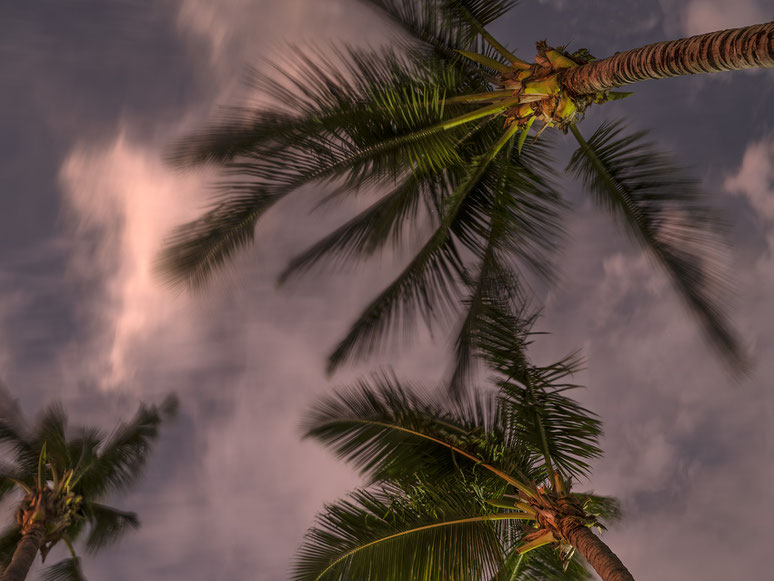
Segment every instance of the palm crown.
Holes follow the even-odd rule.
[[[600,519],[618,517],[616,501],[590,494],[571,493],[570,482],[588,473],[588,460],[599,456],[600,421],[566,394],[574,386],[566,381],[580,362],[574,355],[548,366],[535,366],[523,356],[526,337],[523,322],[520,336],[514,327],[485,328],[503,342],[489,341],[484,355],[496,371],[497,392],[480,392],[457,401],[429,397],[420,390],[403,387],[392,375],[377,375],[320,402],[306,420],[306,435],[319,440],[361,469],[371,482],[370,488],[354,492],[347,499],[328,505],[301,547],[294,575],[296,581],[320,581],[354,579],[414,580],[436,578],[467,580],[589,579],[584,563],[574,558],[575,549],[587,556],[581,535],[598,546],[604,546],[587,528],[601,525]],[[614,555],[608,562],[589,560],[604,579],[632,579]]]
[[[493,309],[515,312],[524,300],[529,277],[552,277],[551,257],[562,234],[560,217],[567,206],[551,180],[550,139],[526,139],[535,121],[572,133],[580,143],[567,168],[622,225],[633,241],[647,249],[668,274],[690,310],[696,314],[710,338],[736,369],[743,366],[743,355],[722,309],[728,281],[717,260],[719,221],[695,181],[686,177],[666,156],[656,151],[642,133],[627,134],[621,123],[605,123],[586,141],[575,126],[588,106],[624,96],[599,87],[582,94],[563,89],[562,82],[594,60],[586,51],[569,52],[540,43],[534,64],[515,57],[484,28],[514,6],[514,0],[366,0],[409,34],[395,48],[376,51],[346,49],[329,61],[295,53],[292,69],[277,66],[278,77],[255,72],[253,84],[277,103],[272,107],[230,109],[219,122],[177,145],[170,154],[173,164],[215,163],[223,168],[222,197],[208,213],[174,232],[158,263],[169,283],[199,286],[235,252],[252,240],[257,220],[279,200],[304,186],[329,187],[323,202],[377,186],[387,192],[377,201],[289,262],[281,277],[282,282],[324,261],[350,261],[368,258],[386,246],[400,244],[410,227],[429,215],[433,229],[400,274],[363,311],[329,357],[330,371],[346,360],[369,355],[391,334],[420,316],[430,325],[457,316],[456,363],[451,385],[457,391],[467,376],[483,325]]]
[[[145,465],[162,419],[173,414],[176,408],[176,399],[170,395],[160,407],[142,405],[132,420],[118,426],[109,436],[91,427],[68,431],[66,414],[60,405],[49,406],[34,427],[27,429],[7,419],[0,419],[0,441],[11,449],[12,462],[0,468],[0,498],[6,497],[15,487],[21,488],[25,494],[16,516],[16,522],[0,535],[0,563],[8,576],[14,553],[23,537],[36,524],[42,524],[42,542],[39,548],[43,561],[53,545],[63,540],[72,556],[44,570],[44,578],[48,581],[76,581],[84,579],[79,560],[74,551],[73,542],[82,538],[87,551],[96,551],[117,540],[126,532],[139,526],[139,521],[134,513],[119,510],[100,503],[111,494],[125,490],[135,482]]]

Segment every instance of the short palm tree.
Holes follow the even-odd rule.
[[[96,551],[117,540],[126,532],[139,526],[136,515],[100,503],[112,493],[126,489],[136,481],[147,460],[162,420],[175,412],[176,399],[170,396],[159,407],[142,405],[132,420],[119,426],[108,436],[95,429],[67,430],[67,416],[59,405],[48,407],[33,429],[25,429],[8,419],[0,419],[0,441],[10,452],[11,461],[0,466],[0,499],[16,488],[22,488],[24,495],[16,514],[16,522],[0,534],[0,581],[21,581],[25,579],[36,555],[40,553],[42,562],[54,545],[62,540],[72,556],[44,570],[43,577],[46,581],[84,581],[80,561],[74,550],[74,541],[83,537],[87,551]]]
[[[293,581],[326,581],[350,579],[382,581],[448,579],[463,581],[501,581],[523,579],[589,579],[584,564],[573,557],[577,551],[605,581],[634,579],[622,563],[590,528],[619,513],[612,499],[570,492],[571,479],[587,474],[589,459],[599,456],[600,421],[567,396],[567,378],[579,364],[575,355],[549,366],[534,366],[522,355],[525,341],[513,341],[512,322],[487,326],[486,358],[496,371],[499,394],[475,395],[455,401],[446,397],[436,400],[401,386],[393,377],[384,374],[321,401],[307,419],[306,435],[319,440],[359,467],[372,480],[370,488],[352,493],[348,499],[327,506],[300,549]]]
[[[222,190],[214,207],[194,222],[182,226],[172,235],[158,263],[169,283],[198,287],[238,249],[252,241],[257,220],[278,201],[303,187],[320,203],[376,187],[386,192],[380,199],[291,261],[281,277],[283,282],[324,260],[353,261],[371,256],[387,245],[400,243],[413,225],[432,224],[425,241],[396,279],[367,306],[329,357],[329,371],[348,359],[366,356],[379,347],[387,336],[420,316],[430,325],[457,317],[457,362],[451,385],[459,387],[469,375],[471,356],[490,297],[512,301],[516,310],[526,294],[528,276],[551,277],[551,257],[562,231],[560,216],[566,205],[551,183],[556,170],[548,154],[551,140],[526,138],[539,124],[573,134],[579,145],[567,169],[666,271],[689,309],[697,315],[707,335],[736,370],[744,366],[744,357],[722,307],[728,281],[716,259],[718,218],[693,179],[687,178],[666,156],[654,150],[641,133],[628,134],[620,123],[604,123],[587,141],[576,126],[589,106],[627,96],[611,89],[642,80],[705,72],[774,66],[774,22],[656,44],[596,60],[583,49],[573,52],[539,42],[533,63],[518,58],[484,28],[515,5],[515,0],[365,0],[407,33],[391,49],[342,51],[330,62],[297,51],[290,66],[276,65],[279,78],[257,72],[253,82],[275,105],[232,109],[212,126],[176,144],[169,159],[180,167],[212,162],[223,169]],[[313,189],[328,184],[325,196]]]

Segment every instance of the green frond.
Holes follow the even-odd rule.
[[[82,571],[79,558],[70,558],[61,561],[43,570],[41,576],[42,581],[87,581]]]
[[[464,301],[466,313],[456,339],[454,369],[450,383],[450,393],[455,397],[459,397],[464,391],[466,386],[474,376],[473,372],[476,358],[482,355],[483,346],[482,341],[486,336],[486,328],[491,325],[491,321],[506,312],[510,313],[521,312],[526,305],[526,300],[518,280],[510,268],[506,266],[491,243],[486,249],[477,274],[472,280],[465,281],[471,292]],[[510,330],[516,335],[521,334],[521,327]]]
[[[504,412],[511,421],[510,428],[519,440],[525,443],[537,458],[548,456],[548,460],[564,475],[580,476],[588,474],[590,467],[587,461],[600,456],[602,452],[598,444],[602,432],[601,423],[594,414],[567,396],[566,391],[579,387],[565,380],[580,367],[580,360],[575,354],[551,365],[522,367],[522,363],[518,361],[510,369],[519,379],[508,377],[497,382],[501,388]],[[546,472],[545,479],[552,479],[552,474]],[[507,372],[508,368],[502,368],[501,373]],[[550,473],[550,464],[545,467]]]
[[[489,90],[485,83],[473,86],[452,69],[422,62],[422,66],[389,52],[377,53],[350,49],[336,59],[318,62],[299,53],[291,75],[282,69],[283,83],[259,73],[254,83],[279,103],[274,109],[233,109],[217,124],[180,142],[170,155],[174,163],[185,165],[211,161],[221,165],[226,179],[221,184],[218,202],[202,218],[176,229],[157,262],[157,271],[168,284],[198,288],[239,249],[251,243],[256,222],[271,205],[302,186],[314,183],[331,183],[354,192],[367,185],[404,180],[407,172],[425,175],[467,165],[468,159],[460,156],[460,146],[476,133],[466,126],[484,117],[498,115],[504,105],[495,103],[473,110],[463,97],[473,89],[476,95]]]
[[[101,446],[96,456],[92,456],[76,475],[80,493],[93,501],[98,500],[110,490],[124,490],[133,484],[140,475],[147,461],[151,447],[158,437],[160,423],[174,413],[176,399],[170,395],[161,406],[141,404],[133,419],[120,425]]]
[[[456,14],[467,22],[470,16],[481,26],[487,26],[504,15],[517,5],[518,0],[442,0],[442,3],[451,14]]]
[[[0,534],[0,570],[4,570],[10,562],[13,556],[14,551],[18,543],[21,539],[21,533],[18,526],[13,526],[3,530]]]
[[[554,548],[546,546],[534,550],[524,555],[524,560],[515,579],[548,581],[588,581],[593,578],[584,561],[576,554],[571,558],[566,571]],[[502,581],[499,578],[492,581]],[[507,576],[503,579],[511,580]]]
[[[499,517],[476,503],[471,494],[455,494],[449,491],[408,490],[387,489],[375,492],[357,491],[347,499],[330,505],[318,519],[317,526],[310,530],[300,550],[292,578],[296,581],[323,581],[351,579],[378,579],[386,581],[417,581],[440,577],[458,580],[479,580],[491,575],[501,567],[503,551],[494,523]]]
[[[343,264],[369,257],[389,242],[396,246],[407,225],[411,225],[417,216],[420,207],[431,195],[425,190],[434,188],[432,177],[422,179],[417,173],[409,175],[395,188],[355,217],[290,261],[279,278],[280,285],[293,276],[303,273],[322,260]]]
[[[88,501],[85,506],[85,512],[89,527],[86,539],[86,549],[90,552],[95,552],[110,544],[117,542],[128,531],[139,528],[139,521],[136,514],[122,511],[100,504]]]
[[[455,404],[434,402],[415,390],[407,390],[390,376],[377,376],[370,382],[362,380],[355,386],[325,399],[316,405],[304,424],[305,435],[321,442],[349,461],[374,480],[399,480],[414,479],[419,475],[430,480],[456,473],[462,468],[473,469],[489,482],[506,483],[520,489],[532,472],[521,447],[512,444],[509,435],[503,432],[500,415],[494,401],[484,396],[472,396]]]
[[[716,211],[711,208],[695,180],[684,177],[665,155],[655,151],[651,144],[644,140],[644,132],[624,136],[621,123],[604,123],[586,143],[575,126],[570,127],[581,147],[573,155],[568,169],[581,180],[595,196],[596,200],[622,223],[633,240],[645,248],[666,271],[683,300],[698,318],[711,342],[737,371],[745,369],[745,356],[736,335],[725,315],[724,303],[729,292],[729,278],[717,259],[723,246],[719,231],[722,224]]]
[[[618,500],[612,497],[595,495],[592,493],[572,493],[581,503],[584,509],[587,513],[597,517],[600,521],[604,521],[609,523],[619,521],[622,517],[622,512],[620,504]]]
[[[363,312],[329,358],[329,372],[347,359],[366,356],[376,349],[385,335],[397,325],[410,322],[414,313],[418,312],[429,326],[440,316],[448,315],[458,300],[459,282],[463,274],[463,268],[452,234],[458,223],[457,219],[468,195],[475,187],[499,152],[513,137],[517,127],[512,126],[484,153],[478,156],[450,198],[444,202],[440,223],[429,239],[395,281],[382,292]]]
[[[185,286],[192,290],[200,289],[210,280],[213,274],[226,263],[239,250],[253,242],[255,225],[261,213],[261,207],[272,198],[258,194],[251,199],[242,199],[219,205],[196,220],[176,228],[168,238],[154,265],[154,271],[163,282],[172,287]]]
[[[430,1],[418,2],[414,0],[361,0],[366,4],[373,6],[392,22],[396,24],[414,40],[429,48],[429,55],[439,59],[454,62],[457,49],[475,48],[474,37],[467,22],[463,22],[458,18],[451,21],[441,7],[441,1]],[[406,47],[411,50],[413,46]]]
[[[526,316],[527,295],[524,286],[522,268],[544,279],[552,279],[552,256],[545,250],[557,248],[562,232],[558,217],[563,205],[558,195],[538,171],[545,169],[537,163],[533,169],[520,163],[521,159],[516,156],[512,141],[504,155],[495,161],[492,168],[468,198],[465,210],[469,215],[462,223],[476,224],[469,231],[477,231],[478,236],[459,230],[455,232],[477,259],[465,281],[469,293],[464,300],[465,313],[455,344],[455,365],[450,384],[451,394],[459,394],[471,376],[474,358],[482,355],[481,341],[487,336],[485,329],[498,320],[513,323],[504,327],[505,341],[510,342],[522,332],[520,317]],[[543,155],[542,147],[530,154]]]

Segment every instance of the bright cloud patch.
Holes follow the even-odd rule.
[[[737,174],[727,177],[724,183],[725,189],[732,193],[745,196],[753,207],[763,216],[770,220],[774,219],[774,139],[765,139],[749,146],[745,152],[740,169]]]
[[[725,0],[691,0],[683,10],[682,17],[682,27],[685,35],[693,35],[765,22],[769,20],[770,14],[764,9],[763,4],[760,0],[736,0],[732,2]]]
[[[148,337],[161,333],[174,342],[181,342],[196,331],[196,318],[183,316],[191,301],[183,296],[173,301],[169,292],[160,287],[152,272],[153,261],[164,238],[173,226],[195,213],[202,206],[197,194],[200,177],[173,173],[162,165],[158,151],[140,148],[121,135],[106,147],[78,148],[69,155],[61,167],[60,176],[70,213],[76,250],[71,262],[71,275],[79,280],[92,283],[93,297],[84,297],[87,319],[95,318],[100,329],[97,351],[84,364],[91,365],[92,378],[105,387],[116,386],[132,377],[132,355],[142,348]]]

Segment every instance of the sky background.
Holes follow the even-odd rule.
[[[401,265],[395,256],[349,272],[316,274],[278,292],[274,280],[287,259],[367,202],[310,214],[315,192],[303,190],[271,211],[260,224],[254,245],[200,297],[175,294],[161,287],[149,272],[153,259],[170,227],[194,216],[205,206],[212,176],[205,171],[179,173],[160,161],[165,144],[200,126],[222,106],[253,98],[241,83],[246,68],[280,56],[287,42],[323,54],[334,41],[376,45],[389,41],[389,28],[355,0],[37,0],[22,2],[0,1],[0,375],[7,387],[2,408],[14,399],[28,417],[55,400],[63,401],[73,421],[108,427],[132,413],[140,401],[158,402],[171,390],[181,398],[181,417],[165,427],[144,479],[134,491],[114,500],[114,505],[138,512],[143,526],[119,545],[84,561],[88,579],[284,579],[303,534],[322,505],[358,485],[358,476],[315,443],[300,441],[299,421],[314,400],[369,370],[390,363],[402,378],[436,382],[447,372],[448,340],[421,333],[413,345],[325,379],[324,358],[359,311]],[[572,182],[561,183],[574,205],[567,219],[571,238],[560,260],[561,282],[545,294],[545,314],[538,327],[553,334],[538,341],[532,355],[540,362],[582,348],[588,368],[576,379],[589,388],[576,395],[605,421],[604,458],[596,462],[592,478],[576,487],[621,498],[626,518],[603,536],[639,581],[671,579],[769,579],[774,470],[774,255],[774,74],[770,71],[743,72],[641,83],[632,98],[590,110],[581,128],[589,136],[602,120],[627,117],[635,129],[653,129],[656,142],[691,170],[729,219],[733,252],[727,258],[736,286],[732,317],[756,363],[748,379],[734,382],[709,348],[663,277]],[[766,21],[774,16],[773,0],[654,0],[529,0],[491,27],[518,55],[531,61],[536,40],[587,48],[598,57],[659,40]],[[569,159],[571,145],[560,136],[559,168]]]

